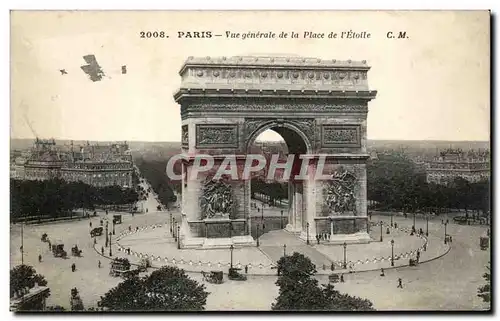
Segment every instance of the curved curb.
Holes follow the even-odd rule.
[[[317,271],[316,275],[344,274],[349,274],[369,272],[378,271],[383,268],[371,268],[373,269],[351,271],[347,269],[338,270],[327,273],[321,273],[321,271]],[[437,256],[424,261],[419,262],[419,264],[422,264],[436,260],[442,257],[447,254],[451,250],[451,246],[447,243],[447,250],[443,253]],[[164,265],[175,266],[189,273],[202,273],[202,271],[196,271],[180,267],[176,264],[168,264],[168,263]],[[277,276],[276,274],[266,273],[247,273],[247,275],[256,276]],[[392,269],[409,267],[409,263],[397,266],[390,266],[382,269],[387,270],[392,270]],[[115,259],[106,255],[102,255],[100,251],[96,247],[97,244],[93,244],[94,249],[99,256],[112,260]],[[418,236],[425,240],[424,245],[428,243],[428,237],[424,236]],[[161,268],[153,265],[155,260],[151,260],[152,266],[149,268],[158,269]],[[140,264],[135,263],[131,263],[131,265],[136,266],[140,266]],[[404,231],[408,229],[398,228],[399,230]],[[115,245],[119,244],[117,239]],[[119,232],[126,232],[126,229]],[[259,265],[255,265],[256,268]],[[123,235],[123,237],[127,235]]]

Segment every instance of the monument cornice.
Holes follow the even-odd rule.
[[[230,89],[208,88],[180,88],[174,95],[175,102],[180,102],[186,98],[244,98],[275,98],[298,99],[353,99],[369,101],[376,97],[377,91],[373,90],[332,90],[298,89],[252,89],[234,88]]]
[[[182,75],[190,68],[237,68],[260,69],[311,69],[334,70],[343,70],[368,71],[371,67],[367,65],[366,60],[360,61],[329,59],[308,58],[304,57],[279,57],[257,56],[236,56],[234,57],[188,57],[181,68],[178,74]]]

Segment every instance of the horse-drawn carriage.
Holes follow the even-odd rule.
[[[47,233],[43,233],[45,234],[42,234],[41,241],[43,242],[47,242],[49,241]]]
[[[71,248],[71,252],[73,256],[81,257],[82,252],[83,251],[79,249],[77,245],[75,245],[75,246]]]
[[[223,282],[223,272],[221,271],[212,271],[208,273],[202,271],[202,275],[204,280],[210,283],[218,284],[222,284]]]
[[[55,257],[67,258],[67,253],[64,249],[64,244],[60,243],[54,243],[56,244],[52,244],[52,252],[54,256]]]
[[[485,236],[481,236],[480,239],[480,249],[483,250],[487,250],[489,247],[489,237]]]
[[[230,280],[245,281],[247,280],[247,277],[239,272],[242,269],[238,268],[229,268],[228,277]]]
[[[122,222],[122,215],[114,215],[113,218],[113,224],[121,224]]]
[[[100,236],[102,235],[103,231],[103,227],[101,226],[102,227],[97,227],[93,229],[92,229],[90,233],[91,237]]]

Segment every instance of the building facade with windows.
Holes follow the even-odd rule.
[[[474,151],[464,152],[461,150],[455,150],[449,149],[442,152],[433,160],[428,162],[426,169],[428,182],[446,185],[452,182],[455,178],[460,177],[472,183],[473,183],[490,178],[490,155],[489,151]]]
[[[58,178],[70,182],[75,182],[80,181],[89,185],[101,187],[116,185],[124,187],[132,187],[133,161],[127,143],[117,143],[106,145],[90,144],[88,141],[86,145],[75,147],[72,142],[69,146],[57,146],[54,140],[43,140],[37,139],[31,152],[31,155],[24,165],[24,178],[30,180],[44,180]]]

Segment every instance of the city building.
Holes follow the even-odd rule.
[[[95,186],[107,186],[116,185],[124,187],[128,187],[132,186],[133,161],[127,143],[115,143],[107,145],[91,144],[89,142],[80,146],[74,146],[72,141],[70,145],[65,145],[57,146],[54,140],[42,140],[37,138],[31,151],[31,154],[24,164],[24,179],[33,180],[43,180],[57,178],[70,182],[82,181],[87,184]]]
[[[472,151],[464,152],[460,149],[448,149],[441,152],[432,160],[427,163],[426,171],[427,173],[427,181],[439,184],[448,184],[458,177],[460,177],[470,182],[477,182],[489,178],[490,174],[490,155],[489,151]]]

